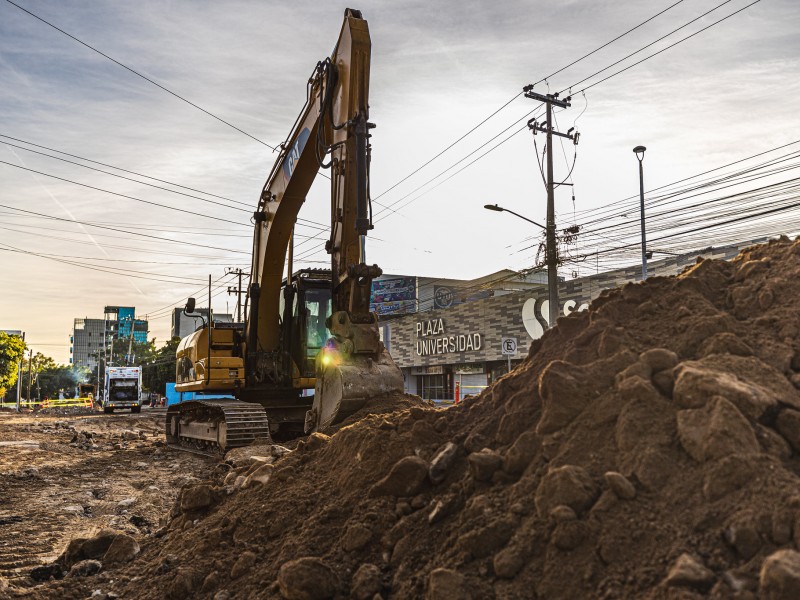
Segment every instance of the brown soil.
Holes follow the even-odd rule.
[[[181,488],[206,476],[214,463],[191,454],[174,453],[163,447],[163,413],[153,414],[146,410],[141,415],[119,414],[112,416],[85,413],[84,409],[58,409],[57,416],[40,413],[0,412],[0,596],[32,593],[36,586],[29,576],[32,568],[55,560],[73,537],[92,533],[108,527],[142,538],[158,530]]]
[[[800,458],[800,242],[784,239],[746,250],[733,262],[703,261],[675,278],[655,278],[605,293],[586,312],[565,317],[535,345],[525,363],[474,399],[445,410],[421,406],[363,418],[329,436],[315,434],[283,456],[232,460],[232,473],[216,472],[205,485],[188,486],[172,509],[166,534],[143,540],[141,554],[128,566],[33,588],[37,597],[86,598],[95,590],[131,598],[431,598],[513,599],[640,598],[798,598],[800,589]]]

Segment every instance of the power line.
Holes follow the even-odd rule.
[[[610,79],[615,76],[620,74],[635,66],[636,66],[697,35],[739,13],[760,1],[756,0],[755,1],[717,21],[666,47],[646,57],[641,60],[618,71],[594,83],[585,87],[577,93],[585,93],[585,91]],[[626,57],[627,58],[641,51],[674,33],[701,18],[710,12],[733,0],[727,0],[706,13],[674,30],[668,34],[647,45]],[[617,61],[611,65],[597,72],[562,90],[562,93],[570,90],[578,84],[595,76],[622,61]],[[397,203],[410,195],[408,194],[396,202],[386,205],[386,208],[395,212],[400,209],[392,209]],[[441,176],[443,172],[431,179],[419,187],[423,187],[435,179]],[[453,167],[454,165],[445,170],[445,172]],[[379,214],[386,211],[380,211]],[[410,193],[413,194],[415,190]]]
[[[2,142],[6,145],[42,156],[74,165],[79,167],[122,179],[171,193],[187,197],[218,206],[251,214],[252,210],[232,206],[191,194],[174,190],[161,186],[138,180],[101,169],[81,164],[75,161],[70,160],[7,142]]]
[[[208,245],[182,241],[126,230],[108,226],[97,225],[82,221],[52,216],[6,205],[0,204],[1,207],[46,218],[65,222],[76,223],[88,226],[115,231],[177,244],[193,246],[240,254],[250,254],[250,252],[246,252]]]
[[[219,256],[208,256],[204,255],[156,250],[144,247],[133,247],[107,243],[103,245],[104,249],[109,248],[134,251],[138,253],[144,253],[171,256],[180,256],[201,259],[204,261],[213,260],[219,260]],[[82,245],[88,245],[96,248],[97,244],[84,240],[74,239],[48,235],[48,240],[54,239]],[[0,227],[0,229],[11,231],[28,235],[36,235],[35,233],[4,227]],[[66,222],[74,222],[68,219],[62,219]],[[190,264],[197,264],[196,262]]]
[[[132,277],[140,279],[146,279],[166,283],[178,283],[193,284],[200,281],[196,279],[180,278],[162,274],[150,273],[127,269],[120,269],[114,270],[97,265],[84,264],[74,261],[62,259],[31,251],[18,248],[2,242],[0,242],[0,246],[4,246],[0,251],[4,251],[25,254],[34,256],[60,263],[97,271],[128,277]],[[146,273],[154,276],[145,276],[141,273]],[[186,279],[183,281],[176,281],[179,279]]]
[[[417,173],[449,150],[507,107],[523,93],[521,91],[513,96],[496,110],[472,127],[464,134],[458,138],[414,170],[378,195],[374,200],[378,199]],[[536,82],[534,85],[541,83],[552,77],[577,64],[643,26],[683,2],[685,0],[679,0],[652,16],[609,41]]]
[[[684,42],[730,18],[761,1],[762,0],[754,0],[754,1],[730,14],[693,33],[638,61],[610,75],[579,90],[579,92],[584,92],[591,88],[604,82],[664,52]],[[563,90],[566,91],[576,86],[580,83],[589,79],[602,72],[602,70],[598,72]],[[727,0],[709,11],[709,13],[732,0]],[[706,13],[697,18],[702,18]],[[692,23],[698,19],[695,19],[695,20],[689,22]],[[685,25],[675,30],[681,29]],[[661,37],[658,41],[665,38]],[[668,36],[675,32],[671,32]]]
[[[568,68],[580,62],[629,34],[683,2],[685,0],[677,0],[679,1],[672,4],[649,18],[597,48],[570,63],[547,76],[534,83],[533,86],[546,81],[556,75],[562,72]]]
[[[250,206],[250,204],[223,196],[175,183],[167,180],[161,179],[106,163],[90,159],[74,154],[52,148],[3,134],[0,134],[0,138],[10,139],[25,144],[74,158],[82,161],[100,165],[130,174],[149,179],[173,186],[213,197],[246,206]]]
[[[0,164],[4,164],[16,168],[83,187],[104,193],[133,200],[139,202],[179,212],[185,215],[187,211],[183,209],[152,201],[142,199],[128,195],[81,183],[54,175],[32,169],[4,161],[0,161]],[[242,226],[249,227],[250,225],[202,213],[191,211],[189,214],[214,220]]]
[[[99,50],[39,16],[17,4],[11,0],[5,0],[10,4],[14,6],[45,24],[58,31],[87,48],[109,60],[137,76],[152,84],[173,96],[199,110],[211,117],[243,134],[257,142],[275,151],[278,149],[267,143],[194,103],[144,75]]]

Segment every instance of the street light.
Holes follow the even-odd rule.
[[[554,256],[550,257],[548,252],[547,260],[548,278],[549,322],[551,326],[555,326],[558,315],[559,307],[557,277],[557,262]],[[483,208],[498,212],[508,212],[526,221],[535,225],[543,230],[547,231],[546,227],[532,220],[506,208],[501,207],[497,204],[491,205],[486,204]]]
[[[535,225],[544,230],[546,230],[546,227],[511,210],[498,206],[497,204],[493,205],[488,205],[484,205],[485,209],[494,211],[499,212],[508,212],[522,219]]]
[[[645,227],[644,204],[643,171],[643,166],[642,166],[644,155],[647,147],[640,145],[634,148],[633,151],[638,159],[639,165],[640,191],[640,220],[641,224],[642,254],[642,278],[644,281],[647,277],[647,261],[646,240]]]

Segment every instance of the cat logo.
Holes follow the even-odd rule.
[[[310,131],[308,128],[304,128],[300,133],[288,154],[283,162],[283,170],[285,178],[287,182],[291,179],[292,174],[299,159],[310,136]]]

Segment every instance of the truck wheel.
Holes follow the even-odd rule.
[[[114,408],[108,407],[104,407],[104,413],[109,414],[113,414],[114,410]]]
[[[132,407],[131,409],[131,413],[140,413],[141,411],[141,407]]]

